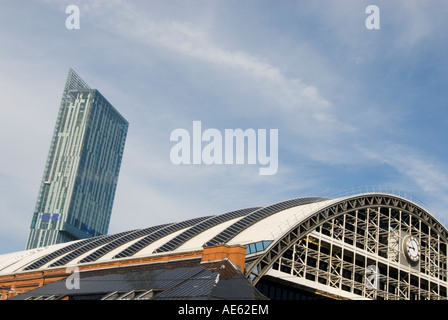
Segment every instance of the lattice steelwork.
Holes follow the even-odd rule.
[[[316,288],[320,285],[328,286],[328,292],[345,292],[347,296],[363,298],[395,300],[400,299],[440,299],[444,300],[448,298],[447,243],[447,230],[425,211],[409,202],[386,195],[368,195],[342,201],[317,213],[299,225],[272,246],[268,253],[247,264],[246,273],[254,284],[271,268],[284,274],[283,279],[303,279],[299,283]],[[418,241],[420,248],[417,262],[412,262],[406,255],[406,239],[413,235]]]

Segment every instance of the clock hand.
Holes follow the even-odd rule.
[[[415,246],[414,248],[414,244],[413,242],[409,242],[408,247],[408,249],[411,254],[416,251]]]

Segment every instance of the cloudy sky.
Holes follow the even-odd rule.
[[[112,233],[225,212],[245,207],[269,205],[275,202],[303,196],[330,196],[366,190],[371,186],[400,193],[424,203],[441,219],[448,219],[448,142],[448,20],[448,3],[444,1],[398,1],[244,0],[208,1],[204,0],[148,1],[93,0],[89,1],[35,0],[0,0],[0,148],[2,152],[0,167],[0,254],[24,250],[68,68],[73,68],[91,87],[99,90],[130,123],[109,232]],[[278,129],[278,171],[273,175],[259,175],[260,165],[173,165],[169,153],[175,142],[170,141],[170,133],[179,127],[192,132],[193,121],[201,121],[203,130],[211,128],[223,133],[227,129]],[[80,9],[80,29],[66,29],[66,8],[74,4]],[[379,7],[380,29],[366,29],[367,8],[371,3]]]

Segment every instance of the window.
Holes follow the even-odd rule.
[[[253,243],[246,245],[246,255],[254,253],[265,250],[272,242],[273,241],[258,241],[260,242]]]

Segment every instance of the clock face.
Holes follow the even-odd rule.
[[[420,254],[420,247],[418,239],[416,237],[407,235],[403,240],[403,249],[406,257],[409,261],[413,263],[418,262]]]

